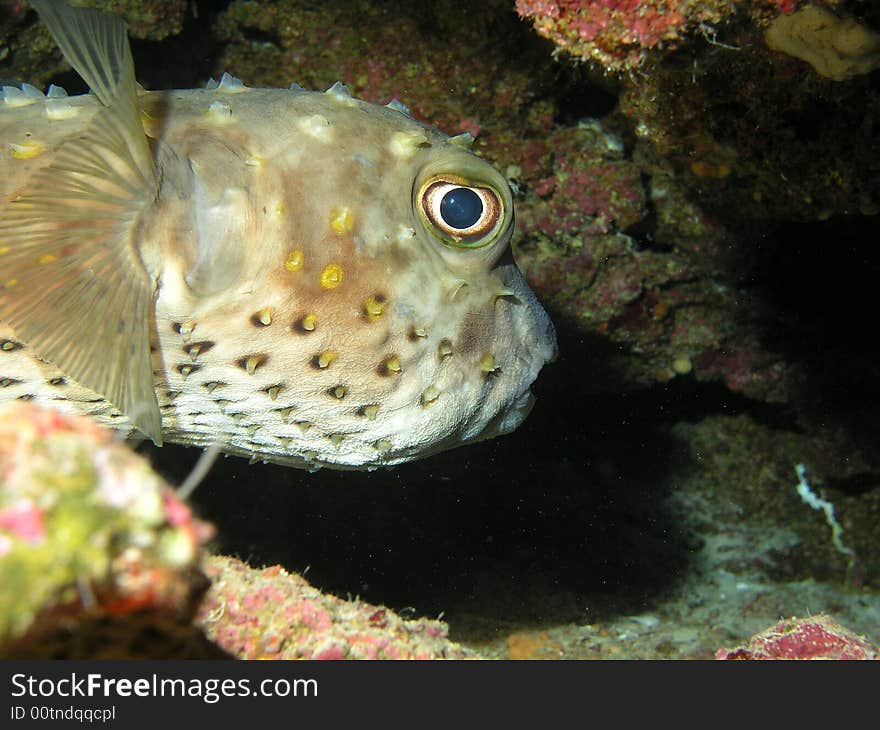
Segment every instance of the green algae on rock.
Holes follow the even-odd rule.
[[[142,457],[133,453],[109,431],[101,429],[86,418],[68,417],[23,402],[3,407],[0,413],[0,654],[7,657],[42,656],[67,653],[66,642],[88,644],[72,638],[84,626],[102,622],[125,621],[136,615],[153,619],[156,624],[186,626],[207,582],[200,570],[201,547],[214,531],[207,524],[199,522]],[[93,657],[112,649],[106,646],[81,646],[80,650]],[[128,656],[121,645],[116,656]]]

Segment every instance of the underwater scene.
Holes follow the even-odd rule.
[[[880,654],[880,361],[873,315],[880,270],[880,3],[860,0],[167,0],[0,2],[0,658],[508,659],[877,659]]]

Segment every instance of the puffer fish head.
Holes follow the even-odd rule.
[[[36,358],[58,368],[43,378],[63,376],[89,390],[80,402],[108,404],[112,412],[89,408],[108,421],[123,415],[156,441],[220,445],[225,451],[307,467],[369,468],[393,464],[512,430],[524,419],[533,403],[529,388],[556,348],[553,326],[524,280],[509,251],[515,213],[510,187],[498,170],[468,150],[468,136],[450,137],[413,119],[399,103],[382,107],[352,98],[341,83],[322,93],[299,89],[250,89],[228,75],[209,89],[137,93],[123,26],[114,18],[51,0],[33,0],[63,51],[96,93],[63,102],[70,136],[62,142],[61,121],[33,121],[33,136],[46,140],[28,178],[8,197],[0,224],[4,286],[0,288],[0,316]]]
[[[172,326],[159,325],[164,352],[187,369],[186,344],[175,339],[175,323],[189,322],[189,342],[211,342],[211,350],[197,360],[202,370],[187,375],[188,387],[198,381],[232,386],[215,392],[225,398],[243,391],[261,408],[267,407],[265,393],[274,388],[271,407],[307,429],[277,426],[275,434],[292,438],[314,463],[349,466],[391,464],[512,430],[526,417],[532,403],[529,387],[556,347],[552,326],[509,253],[515,212],[509,184],[494,167],[467,150],[467,137],[452,138],[414,120],[396,106],[382,107],[352,98],[338,84],[325,93],[246,89],[225,97],[222,124],[199,115],[166,131],[165,141],[178,163],[176,174],[167,174],[152,228],[165,219],[156,247],[162,265],[157,310]],[[212,363],[245,363],[219,376]],[[197,107],[210,110],[212,97],[207,92]]]

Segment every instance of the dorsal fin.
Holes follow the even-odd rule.
[[[116,406],[156,443],[161,443],[161,420],[154,388],[150,358],[150,325],[155,285],[140,260],[135,238],[138,213],[156,198],[157,180],[151,152],[141,124],[133,67],[124,25],[120,19],[85,8],[72,8],[57,0],[31,0],[66,56],[104,105],[86,130],[61,144],[52,162],[34,175],[0,211],[0,319],[8,321],[39,357],[51,362]]]

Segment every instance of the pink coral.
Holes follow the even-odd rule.
[[[717,659],[731,660],[748,659],[762,660],[775,659],[801,660],[812,659],[861,660],[877,660],[880,656],[878,648],[866,640],[841,626],[826,614],[808,618],[785,620],[751,638],[746,645],[735,649],[721,649],[716,654]]]
[[[236,657],[244,659],[414,659],[467,658],[473,654],[446,639],[446,626],[438,621],[423,619],[411,621],[402,619],[389,609],[358,601],[348,601],[320,592],[299,575],[288,573],[279,566],[256,570],[232,558],[216,557],[210,559],[207,569],[213,584],[200,610],[199,621],[209,638]]]
[[[516,9],[519,14],[532,20],[538,33],[552,40],[560,48],[577,57],[596,60],[611,70],[625,70],[639,65],[644,57],[644,51],[680,39],[688,29],[718,22],[732,13],[737,5],[752,4],[739,0],[516,0]],[[758,5],[774,7],[782,12],[790,12],[795,6],[795,0],[769,0]]]
[[[30,543],[36,543],[43,539],[44,533],[43,514],[39,507],[30,500],[25,500],[0,510],[0,530],[7,531],[20,540]]]

